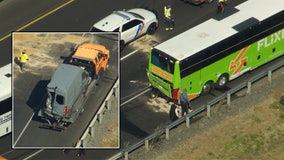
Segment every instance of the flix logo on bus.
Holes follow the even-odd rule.
[[[273,44],[283,39],[284,39],[284,29],[283,29],[279,31],[274,33],[269,37],[267,37],[258,41],[257,46],[257,50],[260,51],[261,47],[265,47],[264,48],[268,47]]]
[[[229,68],[230,72],[231,70],[235,70],[233,72],[233,75],[238,73],[247,61],[247,57],[243,57],[242,59],[242,57],[246,52],[248,50],[249,46],[246,46],[246,47],[242,49],[235,59],[232,61],[231,62]]]

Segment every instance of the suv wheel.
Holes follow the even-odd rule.
[[[155,33],[157,29],[156,23],[152,23],[152,25],[151,23],[147,30],[147,34],[151,35]]]

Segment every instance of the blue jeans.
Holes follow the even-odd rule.
[[[25,65],[25,62],[21,62],[20,64],[20,68],[22,72]]]
[[[164,22],[166,26],[166,28],[174,28],[174,21],[171,19],[166,18],[165,17]]]

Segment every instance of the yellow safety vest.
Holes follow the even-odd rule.
[[[27,61],[28,57],[28,55],[26,54],[21,53],[20,57],[20,61],[21,63],[25,63]]]
[[[171,8],[169,7],[168,9],[165,5],[164,10],[164,14],[165,18],[166,18],[170,19],[171,15]]]

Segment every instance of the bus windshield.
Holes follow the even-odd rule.
[[[166,71],[172,74],[174,73],[174,60],[169,57],[166,56],[166,54],[164,54],[161,52],[155,49],[152,50],[151,59],[151,63],[165,71]]]

